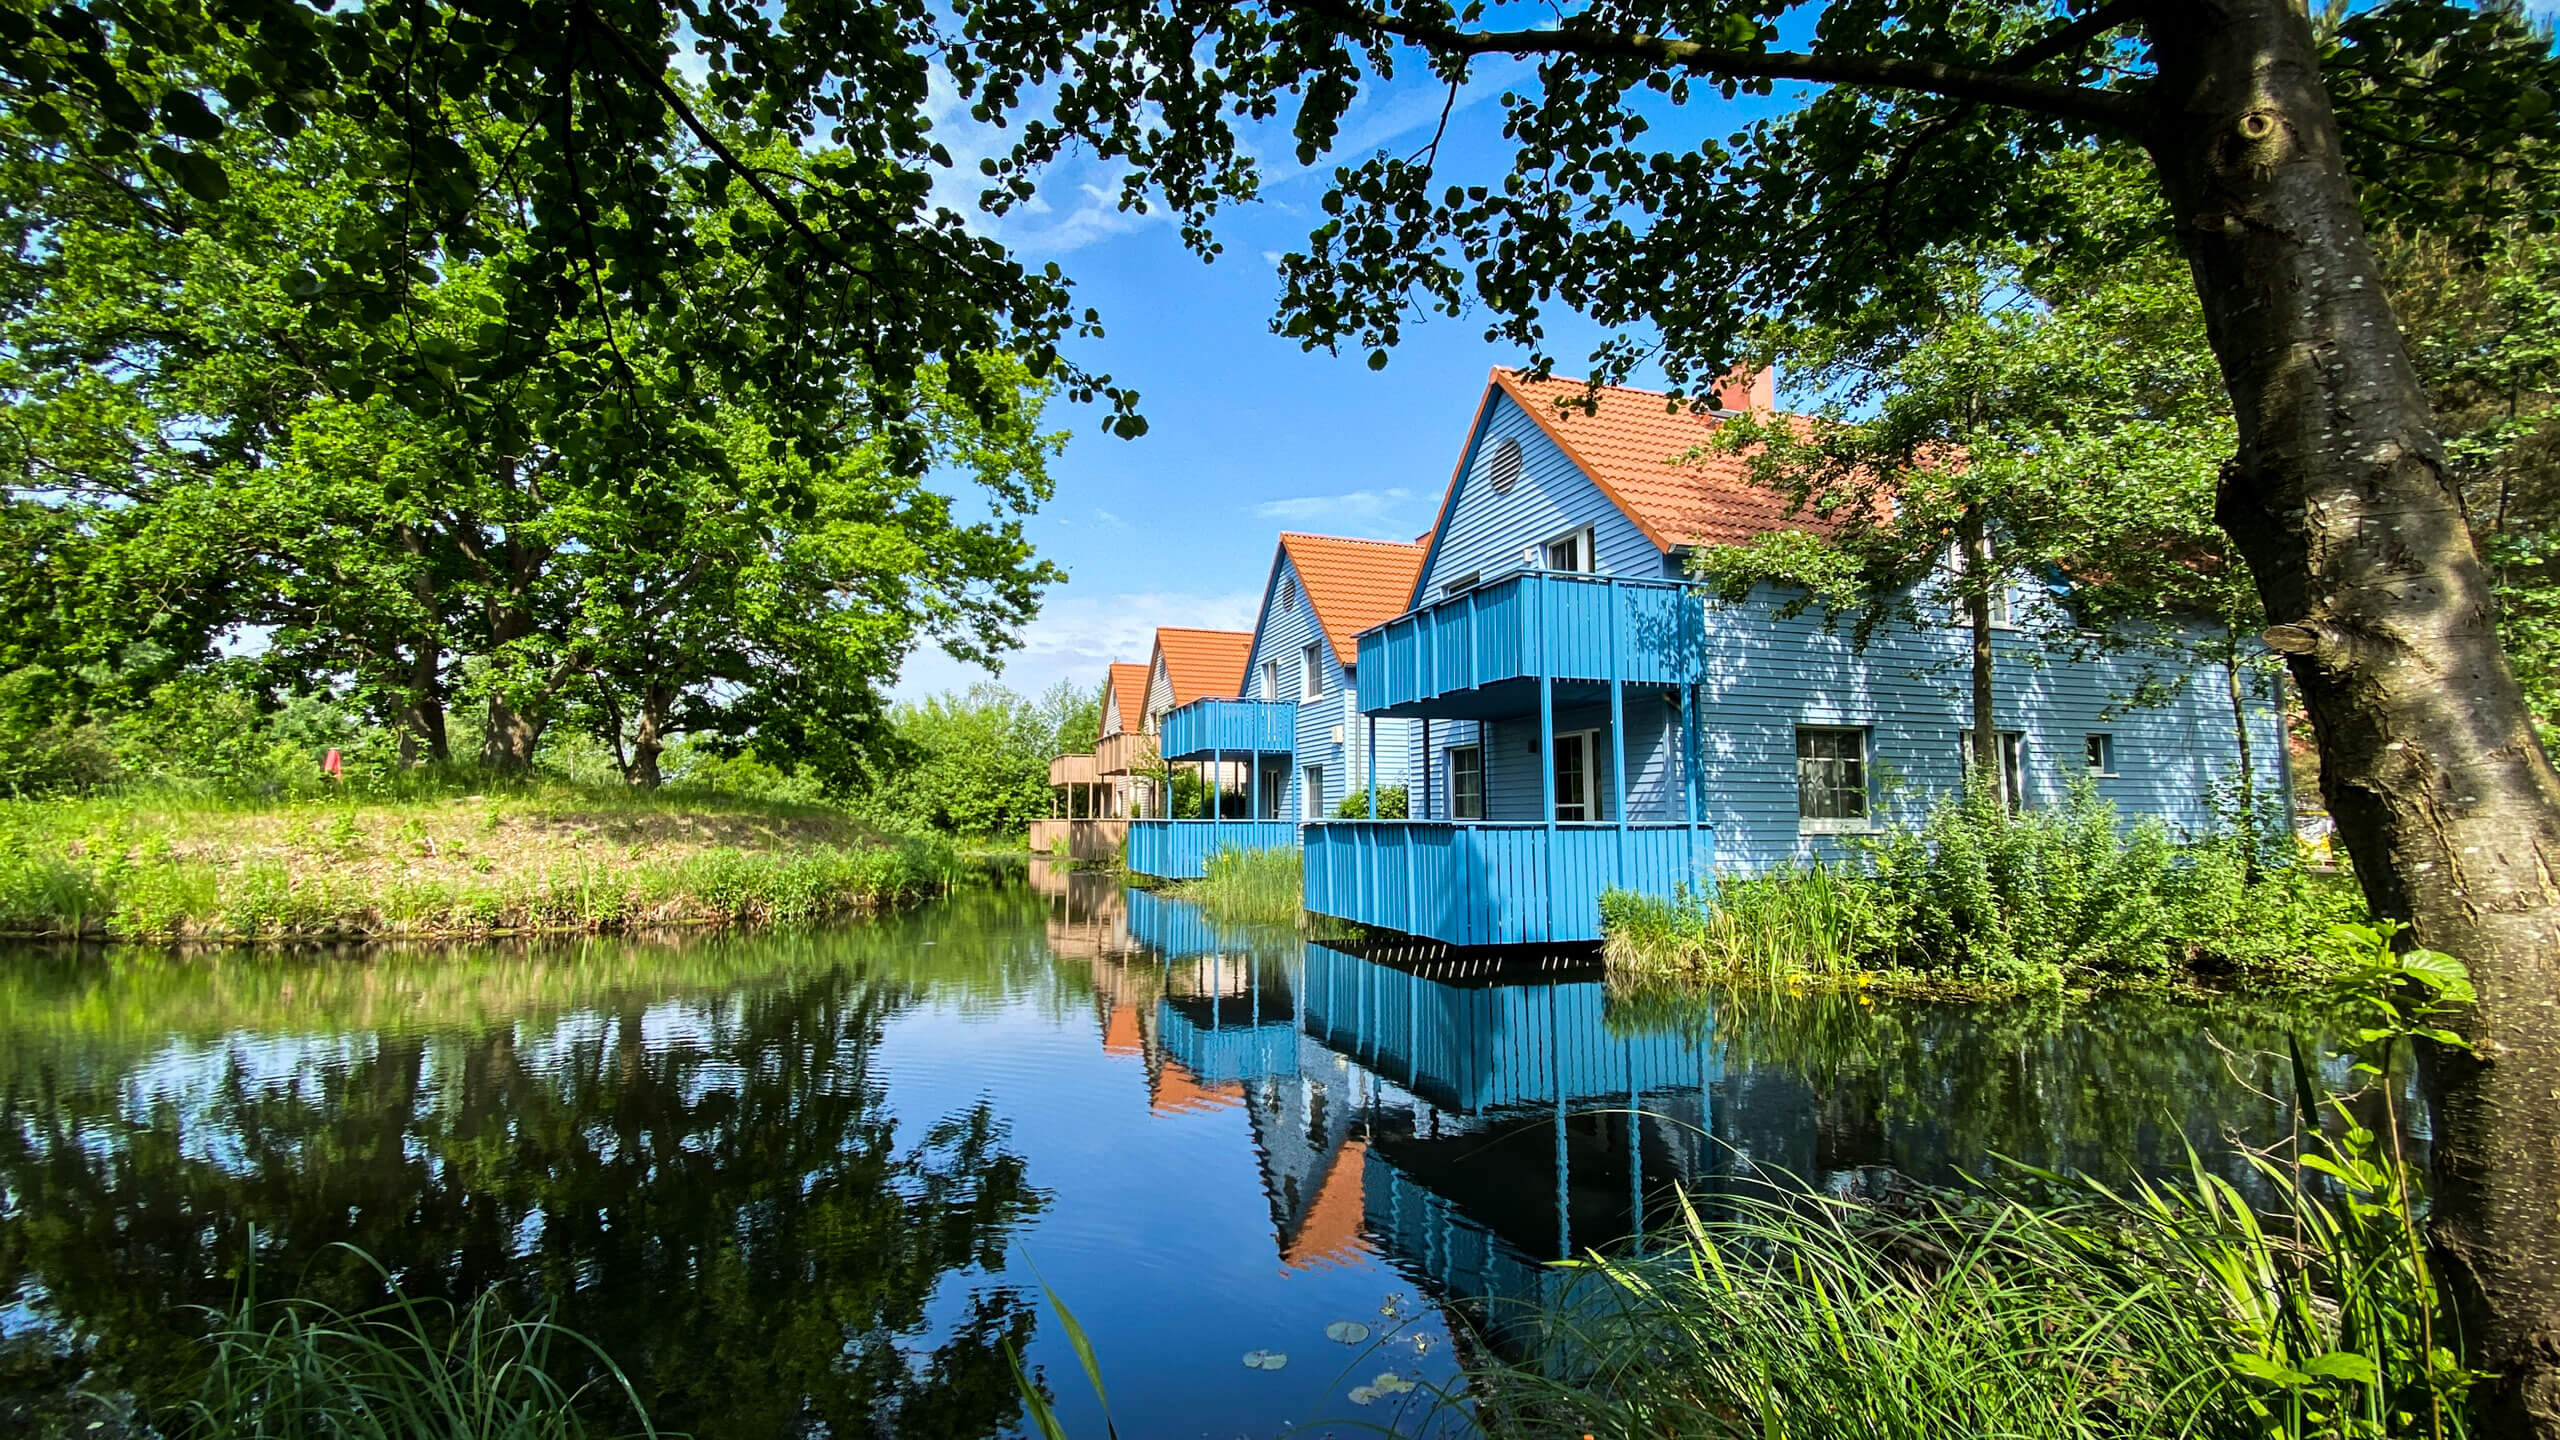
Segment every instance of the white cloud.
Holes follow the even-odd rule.
[[[1258,518],[1280,521],[1288,526],[1362,538],[1408,539],[1428,521],[1420,512],[1416,492],[1400,487],[1377,490],[1362,490],[1344,494],[1290,497],[1257,504],[1251,512]]]
[[[1001,675],[992,676],[979,667],[959,663],[935,648],[912,656],[889,693],[895,698],[912,699],[993,679],[1020,693],[1035,695],[1063,679],[1098,687],[1111,661],[1143,663],[1150,657],[1154,629],[1160,626],[1245,630],[1252,628],[1261,596],[1258,589],[1217,593],[1169,590],[1101,595],[1054,594],[1024,633],[1024,646],[1005,657]]]

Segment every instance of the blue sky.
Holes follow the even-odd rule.
[[[1027,261],[1057,260],[1077,283],[1079,302],[1101,310],[1108,336],[1078,345],[1075,358],[1139,390],[1150,433],[1133,442],[1101,434],[1096,410],[1059,405],[1050,413],[1073,437],[1054,468],[1057,496],[1027,528],[1040,552],[1069,572],[997,679],[1021,693],[1038,693],[1062,677],[1097,686],[1110,660],[1144,661],[1154,627],[1164,624],[1248,628],[1281,529],[1405,540],[1428,527],[1491,366],[1519,362],[1517,350],[1483,342],[1481,322],[1436,317],[1412,328],[1384,371],[1370,371],[1361,355],[1310,354],[1268,330],[1279,289],[1274,261],[1308,233],[1329,171],[1299,173],[1276,142],[1262,202],[1229,213],[1219,229],[1227,253],[1207,266],[1183,249],[1171,222],[1113,209],[1107,168],[1069,166],[1047,178],[1037,210],[989,225]],[[1429,138],[1444,92],[1402,83],[1363,101],[1339,154],[1410,153]],[[1499,135],[1499,74],[1472,83],[1450,123],[1447,174],[1508,165]],[[910,660],[892,693],[909,699],[988,678],[930,648]],[[1568,314],[1551,319],[1558,357],[1586,355],[1598,331]],[[1749,111],[1693,104],[1698,119],[1724,133]],[[939,132],[975,173],[957,105]]]

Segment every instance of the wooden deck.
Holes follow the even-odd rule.
[[[1523,683],[1541,680],[1683,686],[1703,678],[1701,603],[1684,583],[1528,570],[1503,576],[1375,627],[1358,637],[1358,707],[1364,714],[1456,717],[1521,712]]]
[[[1209,698],[1194,701],[1165,713],[1161,728],[1161,753],[1166,760],[1199,760],[1255,753],[1285,755],[1294,751],[1297,702]]]

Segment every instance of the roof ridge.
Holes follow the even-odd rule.
[[[1402,549],[1418,548],[1421,542],[1386,540],[1364,537],[1329,535],[1316,532],[1282,531],[1279,537],[1284,541],[1291,539],[1310,539],[1345,544],[1368,545]]]

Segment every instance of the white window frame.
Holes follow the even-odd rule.
[[[1305,765],[1299,769],[1300,819],[1314,821],[1326,818],[1324,803],[1323,769],[1322,765]]]
[[[1599,804],[1597,766],[1598,760],[1597,729],[1556,733],[1548,762],[1555,795],[1555,818],[1560,823],[1590,823],[1598,819]],[[1580,807],[1583,813],[1575,816],[1567,816],[1560,768],[1555,768],[1568,744],[1579,747],[1584,794]]]
[[[1481,581],[1481,571],[1468,573],[1443,585],[1442,590],[1444,597],[1453,597],[1477,588]]]
[[[2023,810],[2026,768],[2024,748],[2026,739],[2024,731],[1999,731],[2001,768],[2000,781],[2001,799],[2010,813],[2015,814]],[[1966,727],[1960,731],[1960,773],[1969,774],[1974,752],[1973,729]]]
[[[1799,804],[1799,834],[1827,835],[1871,833],[1876,827],[1873,811],[1872,737],[1870,727],[1844,724],[1806,724],[1795,726],[1793,760]],[[1805,768],[1807,759],[1806,750],[1806,739],[1813,735],[1848,736],[1856,739],[1857,785],[1837,787],[1842,794],[1856,793],[1861,814],[1854,816],[1820,816],[1807,814]],[[1838,764],[1840,757],[1829,757],[1832,763]]]
[[[1484,747],[1481,742],[1450,746],[1446,752],[1445,766],[1450,819],[1482,821],[1485,812],[1484,771]],[[1473,761],[1472,774],[1475,789],[1472,811],[1462,808],[1459,784],[1460,770],[1458,759],[1462,753]]]
[[[1266,659],[1262,665],[1263,692],[1266,699],[1277,701],[1284,698],[1281,691],[1281,671],[1280,662],[1276,659]]]
[[[1540,568],[1563,573],[1596,574],[1595,526],[1584,526],[1552,537],[1540,544],[1538,555]],[[1565,545],[1573,546],[1575,563],[1561,566],[1554,563],[1554,550]]]
[[[1320,642],[1311,642],[1302,647],[1300,655],[1300,699],[1305,700],[1321,699],[1325,693]]]
[[[2088,761],[2088,773],[2095,778],[2115,778],[2119,776],[2117,747],[2114,734],[2110,732],[2089,732],[2084,739],[2084,752]]]
[[[1949,577],[1951,615],[1958,626],[1969,625],[1969,613],[1962,589],[1964,568],[1961,546],[1951,544],[1944,560]],[[2009,577],[2002,575],[1990,594],[1989,626],[1995,631],[2015,631],[2020,627],[2016,624]],[[1996,549],[1991,554],[1996,561]]]

